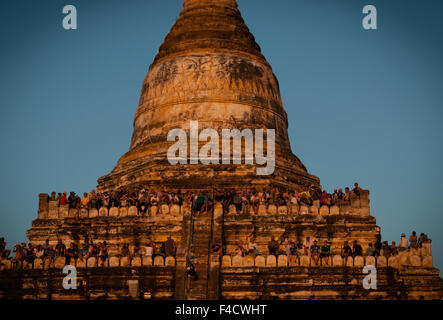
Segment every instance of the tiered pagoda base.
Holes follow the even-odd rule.
[[[10,261],[2,261],[0,276],[0,298],[58,299],[291,299],[442,299],[443,280],[439,276],[439,270],[433,267],[430,243],[425,243],[421,249],[404,252],[397,256],[388,258],[358,257],[343,260],[339,255],[344,240],[357,240],[365,249],[370,242],[374,243],[380,232],[375,220],[370,214],[368,192],[364,191],[361,196],[331,207],[309,207],[303,206],[290,209],[286,207],[260,207],[258,216],[252,213],[236,214],[234,210],[224,213],[220,204],[216,204],[214,210],[206,215],[196,217],[191,214],[190,206],[186,203],[181,207],[173,206],[170,212],[165,207],[162,215],[148,216],[139,216],[136,207],[93,210],[78,210],[59,207],[48,199],[47,195],[41,195],[39,213],[27,235],[33,245],[43,244],[47,237],[54,246],[60,238],[66,244],[74,242],[80,245],[90,241],[107,241],[110,248],[110,257],[103,267],[98,267],[95,257],[85,261],[77,260],[78,290],[65,290],[62,286],[64,258],[60,257],[53,261],[36,259],[32,265],[26,264],[20,268],[14,267]],[[307,235],[321,241],[328,240],[331,244],[332,256],[328,265],[317,266],[308,256],[294,257],[268,255],[267,246],[271,236],[281,240],[303,241]],[[148,238],[156,242],[164,242],[170,235],[179,245],[176,258],[136,258],[131,261],[118,256],[122,243],[143,247]],[[234,256],[234,250],[239,241],[254,236],[262,255],[242,257]],[[363,269],[364,265],[374,265],[377,269],[377,289],[364,290],[362,283],[364,276]],[[186,290],[185,266],[187,257],[195,264],[198,277],[190,290]],[[210,253],[211,243],[223,244],[223,253]]]

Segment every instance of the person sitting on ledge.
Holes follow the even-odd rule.
[[[159,214],[163,214],[163,205],[167,205],[169,208],[170,203],[169,202],[169,197],[164,192],[160,192],[159,195],[159,199],[160,199],[158,207],[159,211]]]
[[[236,213],[239,214],[241,213],[242,209],[242,199],[239,194],[238,192],[234,194],[233,201],[234,206],[235,204]]]
[[[269,204],[276,205],[277,205],[277,188],[272,188],[272,189],[269,196]]]
[[[410,237],[409,238],[409,242],[410,248],[418,249],[416,248],[420,247],[418,245],[418,239],[416,233],[416,231],[412,231],[412,233]]]
[[[15,257],[13,259],[14,266],[19,267],[17,266],[21,265],[23,259],[22,254],[22,248],[20,244],[18,242],[13,248],[13,252],[15,253]]]
[[[88,245],[86,244],[84,244],[82,249],[79,250],[79,258],[83,261],[85,260],[88,254]]]
[[[338,203],[339,196],[338,195],[338,191],[335,187],[334,190],[334,191],[331,197],[332,197],[331,200],[331,205],[334,205]]]
[[[45,250],[44,250],[42,245],[38,245],[36,249],[35,256],[35,258],[39,259],[43,259],[45,255]]]
[[[344,199],[342,200],[346,201],[350,201],[350,194],[351,196],[350,190],[347,186],[345,189]]]
[[[240,241],[235,249],[235,255],[237,256],[244,257],[245,255],[245,253],[243,249],[243,245],[242,245],[241,241]]]
[[[360,196],[360,191],[362,190],[359,186],[357,182],[355,183],[354,184],[354,190],[353,188],[352,193],[357,194],[355,195]]]
[[[11,251],[6,249],[7,242],[6,244],[5,240],[3,236],[1,239],[0,237],[0,258],[5,259],[9,259],[9,254],[10,256]]]
[[[280,251],[280,245],[278,241],[277,242],[273,236],[271,236],[271,239],[268,245],[269,254],[272,255],[278,256]]]
[[[387,260],[391,254],[390,245],[389,247],[388,241],[383,241],[383,243],[380,255],[385,256]]]
[[[312,243],[309,236],[308,235],[304,241],[303,245],[304,249],[304,255],[306,255],[310,257],[311,255],[311,250],[310,252],[312,244]]]
[[[125,193],[120,197],[120,206],[123,207],[128,207],[128,195],[129,194]]]
[[[260,254],[259,250],[254,238],[252,236],[251,238],[247,238],[247,245],[246,250],[247,248],[247,254],[254,256],[256,256]]]
[[[406,237],[405,233],[402,233],[401,236],[400,240],[399,247],[398,246],[399,251],[403,251],[408,250],[409,245],[408,244],[408,239]]]
[[[320,207],[321,190],[321,185],[320,188],[316,188],[315,186],[311,185],[309,189],[309,191],[311,195],[313,202],[312,200],[312,205],[318,207]]]
[[[254,214],[257,215],[258,215],[258,211],[260,202],[260,200],[256,191],[254,190],[251,195],[250,198],[250,203],[253,209]]]
[[[348,256],[352,256],[352,250],[348,243],[348,241],[344,241],[344,243],[343,247],[341,251],[341,255],[345,262],[346,263]]]
[[[154,252],[154,247],[152,246],[152,242],[150,241],[149,240],[146,244],[145,249],[145,256],[148,257],[152,257]]]
[[[289,248],[289,255],[292,256],[298,256],[297,246],[296,245],[294,241],[290,241]]]
[[[180,196],[179,193],[177,194],[173,192],[171,194],[171,198],[170,203],[172,207],[172,205],[176,205],[180,206],[182,205],[182,201]]]
[[[59,256],[65,256],[66,254],[66,247],[63,243],[61,239],[59,239],[57,244],[56,247],[56,255]]]
[[[70,192],[70,194],[68,198],[68,202],[69,208],[77,208],[79,207],[79,203],[77,203],[77,197],[75,193],[76,192]]]
[[[323,265],[323,258],[325,262],[325,265],[328,265],[328,263],[330,255],[330,246],[326,240],[325,240],[323,244],[323,246],[321,246],[321,250],[320,257]]]
[[[321,205],[326,205],[327,199],[328,194],[327,194],[326,190],[323,190],[320,197],[320,205],[323,206]]]
[[[198,216],[201,210],[204,203],[204,199],[200,192],[199,192],[193,196],[192,203],[192,209],[196,216]]]
[[[67,193],[68,192],[64,191],[60,198],[59,203],[59,205],[63,205],[67,203],[68,203],[67,194]]]
[[[155,255],[163,256],[164,258],[165,254],[165,244],[164,242],[158,247],[156,247],[156,250]]]
[[[291,193],[289,197],[290,212],[294,212],[297,207],[297,206],[299,203],[299,201],[297,193],[295,191]]]
[[[192,281],[196,281],[198,278],[198,276],[194,266],[192,262],[188,260],[188,264],[186,268],[186,272],[188,283],[187,289],[188,291],[192,289]]]
[[[35,256],[34,248],[32,244],[33,243],[29,243],[28,247],[25,252],[24,259],[26,261],[29,263],[33,263]]]
[[[310,249],[311,251],[311,257],[315,264],[315,265],[319,265],[320,253],[320,246],[317,245],[317,240],[314,240],[313,244]]]
[[[368,247],[366,251],[366,256],[374,256],[375,252],[373,248],[372,243],[369,243]]]
[[[108,255],[108,250],[106,241],[104,241],[101,245],[99,255],[99,266],[104,266],[105,263],[108,258],[109,254]]]
[[[422,248],[422,244],[428,240],[428,238],[426,234],[422,233],[421,233],[419,238],[418,240],[418,244],[420,248]]]
[[[51,192],[51,194],[49,198],[49,200],[53,200],[52,201],[56,200],[56,192],[52,191],[54,192]]]
[[[56,255],[56,251],[54,247],[54,246],[50,245],[48,249],[46,254],[45,259],[48,259],[51,264],[54,259],[55,259]]]
[[[81,207],[84,208],[88,209],[89,208],[89,204],[90,200],[87,193],[86,192],[83,194],[83,198],[81,198]]]
[[[50,246],[49,243],[49,239],[46,239],[44,245],[43,243],[42,247],[44,251],[44,256],[47,256],[48,255],[48,251]]]
[[[104,207],[108,209],[110,208],[110,195],[106,192],[98,195],[98,200],[100,204],[100,206]]]
[[[361,245],[357,243],[357,240],[354,240],[353,245],[353,251],[352,253],[353,257],[360,256],[362,255],[362,249]]]
[[[98,209],[98,198],[96,193],[94,189],[90,192],[89,196],[90,202],[90,208],[93,209]]]
[[[310,206],[313,204],[313,199],[309,190],[305,191],[300,194],[300,202],[305,205]]]
[[[250,196],[247,191],[243,190],[241,198],[242,198],[242,214],[249,214],[250,212],[250,205],[251,205],[249,201],[250,197]]]
[[[135,245],[133,249],[132,259],[136,257],[138,257],[142,258],[142,253],[138,245]]]
[[[281,194],[279,194],[277,200],[277,208],[282,206],[286,206],[287,205],[287,201],[285,197]]]
[[[78,250],[74,243],[70,243],[70,247],[68,248],[66,252],[67,252],[66,257],[66,265],[70,265],[70,264],[78,259]]]
[[[172,236],[168,236],[168,237],[165,243],[165,251],[166,257],[172,256],[175,257],[176,248],[174,240],[170,237]]]
[[[305,253],[305,249],[302,242],[300,241],[298,241],[296,245],[297,251],[297,255],[300,256],[304,255]]]
[[[130,260],[132,259],[129,248],[129,244],[125,243],[125,245],[124,243],[121,249],[121,257],[126,257]]]
[[[390,247],[390,254],[394,256],[397,255],[398,255],[398,249],[396,245],[396,242],[394,241],[392,241],[392,243]]]
[[[342,188],[339,188],[337,196],[337,199],[343,201],[345,197],[345,195],[342,190]]]
[[[209,195],[207,191],[205,191],[206,208],[206,214],[207,214],[211,211],[212,211],[214,207],[214,203],[212,195]]]

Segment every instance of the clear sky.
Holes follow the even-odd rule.
[[[289,133],[293,150],[312,173],[320,177],[322,185],[328,190],[352,185],[356,181],[371,191],[371,212],[382,229],[383,240],[398,241],[402,232],[426,232],[433,240],[434,264],[443,268],[442,124],[443,120],[443,44],[443,2],[435,0],[412,1],[402,0],[238,0],[241,12],[279,80],[283,102],[289,118]],[[0,235],[5,236],[9,245],[25,240],[25,232],[37,216],[38,193],[56,191],[89,191],[96,186],[96,179],[112,170],[119,157],[128,150],[133,120],[143,79],[163,39],[179,14],[183,0],[133,0],[129,1],[67,0],[1,0],[0,5],[0,148],[2,156],[0,170]],[[367,31],[362,28],[362,7],[367,4],[377,5],[378,13],[378,31]],[[76,5],[78,12],[78,31],[67,31],[62,28],[62,7],[68,4]]]

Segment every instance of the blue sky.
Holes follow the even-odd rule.
[[[418,1],[302,0],[238,0],[242,14],[279,80],[283,102],[289,118],[289,133],[293,150],[312,173],[320,177],[322,185],[328,190],[351,185],[356,181],[371,191],[371,211],[382,231],[384,240],[398,241],[402,232],[426,232],[433,240],[434,264],[443,268],[443,202],[442,191],[443,47],[442,1],[433,0]],[[121,1],[76,0],[71,2],[54,0],[1,0],[0,5],[0,78],[1,135],[0,234],[6,237],[9,245],[25,239],[25,233],[37,215],[38,193],[64,190],[82,192],[95,188],[97,178],[109,172],[129,146],[133,120],[143,79],[162,41],[177,17],[181,8],[182,0],[143,0]],[[371,3],[378,8],[378,31],[365,31],[362,27],[362,7]],[[67,31],[62,28],[62,7],[73,3],[78,9],[78,31]]]

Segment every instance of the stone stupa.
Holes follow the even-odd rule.
[[[153,204],[148,215],[133,205],[93,208],[71,208],[46,194],[39,194],[38,215],[26,235],[34,246],[44,244],[47,239],[53,247],[61,240],[67,245],[85,246],[106,241],[109,257],[101,260],[93,255],[69,261],[76,269],[78,289],[64,290],[62,269],[68,262],[65,257],[39,259],[16,266],[9,260],[0,260],[0,298],[21,299],[305,299],[442,299],[443,281],[433,263],[430,241],[424,241],[422,247],[402,251],[391,257],[366,255],[366,248],[380,240],[380,229],[370,211],[369,190],[351,194],[349,201],[339,200],[329,207],[316,201],[310,206],[303,204],[244,206],[239,210],[232,204],[224,208],[221,202],[215,201],[210,210],[197,215],[186,198],[181,205]],[[306,168],[292,152],[287,134],[288,120],[282,104],[277,80],[241,17],[235,0],[185,0],[182,12],[158,52],[143,84],[139,105],[135,115],[133,135],[129,152],[123,155],[111,173],[99,179],[98,191],[111,191],[143,185],[156,189],[242,188],[247,187],[267,188],[276,187],[303,189],[312,184],[319,185],[319,179],[307,173]],[[275,129],[276,163],[274,175],[257,176],[255,165],[171,165],[165,156],[171,143],[166,140],[169,130],[177,128],[189,130],[190,121],[198,121],[201,129]],[[122,249],[127,244],[132,252],[142,249],[152,240],[159,247],[170,237],[176,242],[177,250],[174,257],[160,252],[153,256],[139,252],[130,258]],[[331,245],[331,258],[317,261],[301,245],[307,237]],[[343,258],[341,250],[345,241],[358,241],[363,250],[360,254]],[[377,268],[377,289],[368,289],[363,285],[366,274],[365,267]],[[254,238],[256,250],[244,257],[238,254],[239,241]],[[192,261],[198,275],[190,287],[186,275],[187,261]],[[281,252],[272,252],[268,246],[273,237],[281,243]],[[288,249],[291,242],[301,244],[296,255]]]
[[[253,186],[266,188],[273,186],[303,189],[312,184],[319,185],[319,178],[309,174],[300,160],[292,153],[287,131],[288,119],[282,104],[278,81],[255,40],[242,18],[235,0],[186,0],[179,16],[160,48],[143,83],[138,107],[135,116],[133,133],[129,151],[121,157],[113,171],[99,180],[98,191],[107,191],[140,184],[165,188],[193,189]],[[256,165],[202,165],[171,165],[167,160],[167,151],[173,142],[167,142],[168,131],[179,128],[189,132],[190,121],[198,121],[200,130],[207,128],[215,129],[220,133],[222,129],[275,129],[276,162],[274,174],[267,176],[257,176]]]

